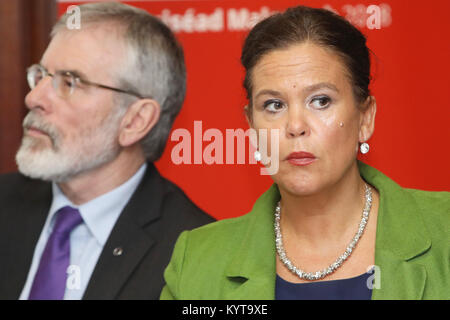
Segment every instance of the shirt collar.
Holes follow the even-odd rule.
[[[78,209],[86,226],[91,233],[102,246],[105,244],[114,225],[123,209],[126,205],[142,179],[145,173],[147,166],[145,162],[132,177],[118,187],[86,203],[79,206],[73,204],[64,194],[56,183],[52,183],[53,199],[49,215],[49,220],[53,223],[55,213],[61,208],[65,206],[70,206]]]

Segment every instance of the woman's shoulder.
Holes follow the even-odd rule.
[[[450,224],[450,192],[442,191],[428,191],[403,187],[380,171],[360,161],[358,163],[360,170],[360,172],[364,179],[381,191],[384,199],[388,201],[390,208],[394,208],[399,210],[407,208],[420,211],[426,220],[434,221],[438,223]]]
[[[188,231],[184,231],[179,237],[175,246],[171,261],[165,271],[164,276],[166,282],[166,286],[161,295],[161,299],[216,299],[220,297],[224,279],[223,275],[225,271],[232,262],[241,245],[245,242],[246,226],[249,222],[248,214],[240,217],[225,219]]]
[[[417,189],[409,188],[402,188],[413,196],[424,201],[442,201],[442,204],[443,203],[447,202],[447,206],[450,202],[450,192],[444,191],[429,191]]]
[[[273,218],[273,214],[276,203],[279,199],[279,192],[277,186],[274,184],[258,198],[249,212],[237,217],[224,219],[211,223],[189,231],[189,240],[201,242],[208,241],[214,245],[222,241],[226,241],[227,245],[232,244],[240,245],[242,243],[240,240],[253,232],[265,235],[269,232],[267,229],[266,224],[270,225],[268,229],[273,230]]]
[[[201,243],[216,247],[222,242],[229,244],[232,242],[238,242],[238,239],[244,236],[246,228],[250,222],[250,212],[241,216],[223,219],[194,229],[187,232],[190,243]]]
[[[405,192],[412,196],[416,205],[417,205],[427,226],[434,231],[441,230],[450,236],[450,192],[442,191],[427,191],[416,189],[404,188]]]
[[[441,216],[445,219],[450,220],[450,192],[442,191],[429,191],[407,188],[403,189],[412,196],[417,204],[423,212],[428,212],[429,214],[433,214]]]

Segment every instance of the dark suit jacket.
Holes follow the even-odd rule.
[[[195,206],[177,186],[160,176],[154,165],[149,163],[145,174],[140,184],[119,217],[103,249],[82,299],[158,299],[164,284],[163,273],[170,259],[175,241],[183,230],[191,229],[214,221],[214,219]],[[17,173],[0,176],[0,299],[18,299],[26,281],[36,244],[42,230],[52,202],[52,194],[51,183],[27,178]],[[117,256],[112,253],[116,247],[122,248],[122,254]]]

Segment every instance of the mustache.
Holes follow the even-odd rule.
[[[56,127],[49,123],[43,120],[40,116],[35,113],[31,112],[30,111],[24,119],[22,125],[24,129],[26,129],[33,128],[41,131],[48,135],[50,138],[54,147],[57,147],[60,140],[61,136],[60,132],[56,129]]]

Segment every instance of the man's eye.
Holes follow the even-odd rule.
[[[313,104],[314,108],[319,109],[324,109],[330,106],[331,100],[328,96],[318,96],[320,97],[316,97],[311,100],[311,104]]]
[[[270,112],[275,113],[279,111],[279,110],[283,108],[283,103],[277,100],[269,100],[264,103],[264,109]]]
[[[68,76],[64,76],[63,79],[63,84],[67,87],[71,88],[75,87],[75,81],[72,77]]]

